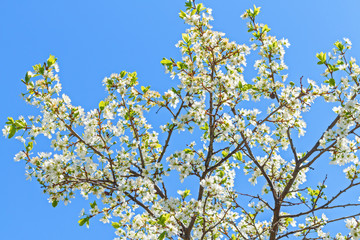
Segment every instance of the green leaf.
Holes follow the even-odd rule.
[[[179,70],[184,69],[188,68],[187,67],[185,63],[179,61],[179,62],[176,63],[177,66]]]
[[[329,84],[331,87],[335,87],[336,84],[335,79],[332,78],[328,80]]]
[[[27,152],[31,151],[33,148],[33,142],[29,142],[26,147]]]
[[[13,124],[12,126],[11,124],[9,133],[8,137],[9,139],[13,137],[15,135],[16,131],[16,128]]]
[[[194,152],[190,149],[184,149],[184,152],[188,154]]]
[[[83,226],[86,222],[87,228],[89,224],[89,217],[84,217],[86,218],[83,218],[78,221],[80,227],[81,226]]]
[[[170,216],[170,214],[162,214],[158,219],[157,223],[163,226],[165,226],[165,223],[169,220]]]
[[[250,89],[253,89],[253,85],[251,84],[247,84],[243,85],[243,86],[241,90],[242,91],[246,91]]]
[[[334,44],[338,49],[341,53],[344,49],[344,45],[339,41],[335,42]]]
[[[187,8],[188,11],[191,7],[192,9],[192,2],[193,1],[189,0],[185,3],[185,7]]]
[[[185,198],[190,195],[190,190],[186,189],[188,190],[185,190],[182,196],[184,198]]]
[[[112,226],[116,229],[120,228],[122,226],[117,222],[112,222]]]
[[[26,127],[26,125],[23,121],[19,120],[16,120],[14,124],[15,124],[15,125],[18,129],[22,129]]]
[[[179,17],[183,19],[186,17],[186,13],[181,10],[180,9]]]
[[[29,72],[27,72],[25,76],[25,83],[28,83],[29,82],[31,78],[29,74]]]
[[[224,150],[223,152],[222,150],[222,156],[225,157],[229,154],[228,151]]]
[[[345,63],[341,60],[338,60],[336,64],[337,65],[341,65]]]
[[[135,112],[131,110],[130,110],[124,114],[126,115],[124,116],[125,120],[130,120],[135,114]]]
[[[149,90],[150,86],[144,87],[145,86],[141,86],[141,90],[142,90],[144,94]]]
[[[47,61],[47,66],[49,67],[53,65],[53,63],[54,65],[57,59],[52,55],[50,55]]]
[[[158,240],[162,240],[165,239],[166,235],[167,237],[167,232],[165,231],[159,235]]]
[[[271,29],[265,24],[262,29],[262,32],[269,32]],[[276,43],[277,45],[277,42],[273,42]]]
[[[121,71],[120,76],[122,78],[124,78],[126,74],[126,71]]]
[[[135,84],[137,79],[138,79],[137,76],[137,72],[132,72],[134,73],[129,73],[128,75],[131,79],[131,83],[132,85]]]
[[[183,41],[187,43],[190,41],[190,38],[188,34],[184,33],[183,32],[182,37]]]
[[[39,73],[40,72],[40,68],[42,68],[41,64],[37,64],[33,66],[33,71],[34,69],[35,73]]]
[[[159,62],[163,65],[170,66],[173,64],[172,61],[164,58],[164,59],[160,61],[162,62]]]
[[[163,146],[161,144],[157,143],[154,147],[154,148],[158,149],[156,148],[161,148]]]
[[[243,157],[241,152],[237,152],[236,154],[235,152],[235,159],[239,161],[243,161],[242,160]]]
[[[174,92],[176,94],[180,95],[180,90],[176,90],[173,86],[171,89],[173,93]]]
[[[96,201],[92,202],[94,203],[90,203],[91,208],[95,208],[97,205]]]
[[[14,121],[12,117],[8,117],[7,119],[9,120],[5,123],[8,124],[14,124]]]
[[[99,109],[102,110],[104,110],[105,106],[106,106],[106,102],[102,101],[100,101],[99,105]]]
[[[54,208],[58,205],[58,201],[54,200],[52,203],[52,205]]]
[[[325,63],[326,61],[326,53],[321,52],[321,53],[316,54],[316,57],[320,60],[318,61],[320,62],[316,63],[320,65]]]
[[[313,88],[313,85],[311,83],[308,88],[310,92]]]
[[[285,222],[286,228],[293,220],[293,218],[285,218]]]
[[[127,111],[124,117],[125,120],[129,120],[130,118],[130,113],[128,112]]]
[[[262,7],[256,7],[254,4],[253,8],[254,6],[253,15],[252,16],[254,17],[258,15],[260,12],[260,8]]]
[[[40,67],[38,72],[40,73],[38,74],[44,75],[45,70],[45,66],[44,65]]]
[[[331,64],[328,65],[330,72],[334,72],[340,70],[334,65],[329,65]]]
[[[201,130],[203,130],[207,131],[209,128],[208,124],[206,121],[203,127],[200,127]]]
[[[197,5],[197,9],[196,7],[198,13],[199,13],[204,10],[206,9],[203,5],[202,3],[201,3]]]
[[[201,2],[200,4],[197,5],[196,8],[197,13],[200,13],[202,6]]]

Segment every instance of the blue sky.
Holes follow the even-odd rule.
[[[70,96],[74,105],[82,105],[87,110],[96,107],[106,94],[100,80],[112,73],[124,70],[137,72],[142,85],[152,85],[154,89],[164,93],[173,83],[165,73],[160,61],[164,57],[180,58],[179,50],[174,47],[186,27],[178,16],[179,9],[184,9],[184,0],[138,0],[134,1],[114,0],[101,1],[83,0],[42,1],[38,0],[29,1],[21,0],[14,1],[2,0],[0,4],[0,124],[4,124],[8,115],[14,117],[36,113],[33,108],[23,102],[19,94],[25,89],[20,80],[33,65],[44,62],[51,53],[57,57],[60,67],[60,77],[64,92]],[[358,22],[358,12],[360,2],[356,0],[319,0],[315,1],[261,0],[254,1],[246,0],[205,0],[205,5],[213,9],[215,30],[225,32],[230,39],[240,43],[248,43],[249,35],[246,31],[246,22],[240,18],[241,13],[254,4],[263,7],[259,20],[269,25],[272,34],[280,38],[288,38],[291,44],[285,58],[289,68],[289,79],[295,81],[302,76],[319,81],[323,80],[320,76],[322,69],[316,63],[315,53],[323,51],[330,51],[335,41],[347,36],[354,44],[350,55],[360,58],[360,34]],[[93,221],[89,229],[77,225],[79,211],[85,206],[83,200],[76,200],[66,207],[61,203],[56,209],[51,206],[36,181],[25,181],[24,164],[13,162],[13,155],[21,149],[21,144],[14,140],[7,140],[1,136],[0,147],[2,165],[0,203],[0,238],[16,240],[99,239],[112,239],[114,235],[112,226]],[[329,121],[328,113],[319,107],[310,119],[309,130],[315,129],[323,124],[327,126]],[[254,63],[248,62],[250,68]]]

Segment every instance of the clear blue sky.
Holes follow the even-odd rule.
[[[179,50],[174,47],[186,27],[178,16],[179,9],[184,9],[184,0],[137,0],[133,1],[115,0],[100,1],[86,0],[71,0],[53,1],[35,0],[31,1],[19,0],[0,0],[0,121],[1,129],[6,117],[33,114],[35,110],[23,102],[19,94],[25,89],[20,80],[32,65],[44,62],[51,53],[58,58],[63,91],[71,97],[74,105],[82,105],[88,110],[97,106],[98,102],[105,96],[101,80],[112,73],[124,70],[138,72],[139,80],[145,85],[150,85],[162,93],[173,83],[165,73],[159,61],[164,57],[179,57]],[[360,32],[358,20],[359,0],[304,0],[300,1],[278,0],[240,0],[205,0],[205,5],[213,9],[215,29],[226,33],[229,38],[239,43],[248,42],[249,35],[246,31],[246,22],[240,18],[241,14],[254,3],[262,8],[260,21],[269,25],[274,36],[289,38],[291,46],[286,55],[286,61],[289,67],[289,79],[297,81],[301,76],[320,81],[322,68],[316,65],[315,53],[322,51],[330,51],[335,41],[347,36],[353,43],[353,49],[350,54],[360,59]],[[21,144],[14,140],[7,140],[1,136],[0,141],[1,163],[2,171],[0,175],[1,190],[0,195],[0,239],[23,240],[42,240],[113,239],[114,235],[112,226],[93,221],[89,229],[77,225],[80,209],[89,206],[80,199],[65,207],[62,203],[56,209],[51,206],[36,181],[25,181],[23,163],[15,163],[12,156],[21,149]],[[326,115],[313,115],[309,129],[328,123]],[[249,68],[254,64],[249,61]]]

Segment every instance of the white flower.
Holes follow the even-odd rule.
[[[342,39],[346,42],[345,43],[351,46],[352,44],[352,43],[348,38],[344,38]]]
[[[22,151],[18,153],[17,153],[14,158],[14,161],[18,162],[19,161],[26,158],[26,154]]]
[[[104,111],[103,115],[105,119],[114,119],[114,115],[112,111],[108,108],[105,108]]]
[[[20,141],[20,142],[25,143],[26,142],[24,138],[21,136],[17,136],[14,138]]]
[[[67,104],[70,104],[71,102],[70,98],[65,94],[62,94],[63,101]]]
[[[55,72],[59,72],[59,67],[57,62],[53,64],[53,66],[55,70]]]
[[[348,64],[343,64],[338,66],[339,70],[345,70],[348,66]]]
[[[10,126],[9,125],[5,125],[3,129],[2,130],[3,136],[7,137],[10,131]]]

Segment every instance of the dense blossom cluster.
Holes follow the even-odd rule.
[[[360,138],[356,131],[360,126],[360,105],[357,99],[360,70],[354,58],[347,60],[346,53],[352,43],[347,39],[336,42],[332,53],[318,53],[319,65],[325,65],[325,82],[320,84],[309,79],[305,84],[301,78],[298,84],[287,81],[286,66],[284,59],[285,49],[290,45],[288,41],[271,36],[269,26],[255,22],[261,8],[255,7],[243,13],[242,18],[248,20],[248,31],[252,34],[250,46],[233,42],[226,38],[224,33],[214,31],[210,25],[212,10],[188,0],[185,11],[180,11],[180,17],[190,26],[176,45],[184,57],[179,61],[164,58],[161,62],[171,77],[179,81],[178,85],[161,94],[145,86],[138,87],[136,72],[123,72],[111,75],[102,81],[109,95],[96,109],[86,112],[79,106],[72,105],[70,98],[61,92],[56,58],[52,56],[42,65],[35,65],[32,71],[27,73],[24,80],[27,92],[23,94],[25,101],[41,109],[41,115],[9,119],[2,133],[10,138],[17,134],[16,138],[24,143],[25,149],[16,154],[15,161],[26,160],[28,177],[37,179],[54,207],[61,201],[68,204],[78,190],[85,199],[98,199],[90,203],[89,212],[82,211],[79,225],[89,225],[90,218],[99,215],[104,223],[112,222],[119,239],[280,239],[289,237],[303,239],[360,239],[360,226],[357,214],[330,219],[325,214],[328,209],[359,206],[357,202],[351,201],[341,204],[335,203],[345,192],[360,184],[358,178],[360,171],[357,154],[360,144]],[[306,125],[303,116],[319,98],[337,105],[332,109],[337,116],[310,149],[304,153],[297,152],[293,138],[304,136]],[[347,185],[336,194],[327,196],[325,180],[313,188],[305,184],[309,171],[320,157],[326,158],[326,153],[330,153],[330,163],[343,166]],[[168,147],[174,136],[183,131],[200,133],[199,140],[187,143],[187,148],[170,153]],[[169,183],[165,179],[178,175],[181,182],[189,178],[197,188],[177,190],[177,195],[168,194]],[[168,122],[160,126],[159,133],[147,120],[145,113],[160,109],[170,116]],[[258,76],[246,80],[243,74],[247,65],[246,56],[255,51],[260,55],[254,66]],[[240,192],[238,184],[241,171],[249,176],[248,181],[253,185],[260,185],[260,191]],[[53,152],[33,152],[39,134],[49,138]],[[326,232],[326,225],[341,220],[346,222],[349,234]],[[262,109],[249,106],[248,101],[264,101],[268,108]],[[159,141],[159,134],[164,134],[164,141]]]

